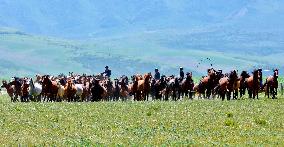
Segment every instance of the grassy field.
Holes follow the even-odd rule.
[[[0,101],[0,145],[56,145],[60,146],[81,145],[85,146],[94,145],[179,145],[188,145],[203,146],[224,145],[275,146],[284,146],[284,98],[279,98],[275,100],[264,98],[257,100],[253,100],[245,99],[232,101],[208,100],[198,100],[190,101],[186,100],[178,102],[128,102],[124,103],[120,102],[80,103],[10,103],[8,97],[3,94]]]

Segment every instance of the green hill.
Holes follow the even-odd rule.
[[[138,73],[144,73],[152,71],[157,66],[163,74],[178,74],[178,67],[181,66],[185,67],[186,71],[193,71],[195,75],[204,75],[206,70],[212,63],[214,68],[220,68],[228,71],[232,69],[247,70],[257,67],[269,68],[280,67],[284,64],[282,60],[278,60],[284,55],[284,51],[276,48],[269,53],[263,54],[264,48],[258,51],[248,48],[232,50],[225,50],[224,47],[234,47],[229,45],[226,46],[222,45],[218,49],[217,44],[221,44],[222,40],[223,37],[210,36],[208,39],[192,40],[205,33],[195,33],[185,37],[184,33],[178,32],[163,31],[159,32],[144,32],[123,36],[96,38],[84,40],[70,40],[30,35],[19,31],[7,29],[0,30],[0,72],[1,76],[14,76],[33,75],[37,73],[46,74],[52,74],[67,73],[70,71],[81,73],[96,74],[103,71],[105,65],[109,65],[113,71],[114,76],[119,76],[123,74],[130,75]],[[206,49],[206,46],[201,46],[205,41],[208,42],[207,46],[212,46],[213,49]],[[185,44],[179,43],[180,39],[189,43]],[[214,43],[214,38],[220,41]],[[208,32],[206,36],[214,33]],[[208,57],[211,61],[207,60]]]

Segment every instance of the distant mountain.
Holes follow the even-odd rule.
[[[115,75],[128,74],[134,74],[138,72],[150,72],[157,66],[166,74],[177,74],[178,66],[183,66],[189,71],[193,71],[201,76],[211,63],[215,68],[221,68],[227,71],[236,68],[241,70],[259,67],[268,68],[283,67],[284,63],[282,59],[284,55],[284,1],[280,0],[191,0],[178,0],[174,1],[168,0],[106,0],[102,1],[86,0],[51,0],[47,1],[31,0],[19,0],[15,1],[7,0],[0,0],[0,74],[4,75],[44,73],[56,73],[71,71],[95,73],[101,72],[106,64],[112,67]]]
[[[0,0],[0,26],[16,28],[25,32],[50,36],[88,38],[86,37],[111,36],[140,31],[151,31],[165,29],[179,29],[202,28],[210,26],[218,26],[227,29],[239,30],[239,29],[260,31],[265,30],[274,30],[283,29],[284,11],[284,1],[280,0],[216,0],[179,0],[175,1],[167,0],[127,0],[123,1],[119,0],[106,0],[102,1],[94,0],[51,0],[47,1],[31,0],[28,1],[24,0],[10,1],[12,0]]]

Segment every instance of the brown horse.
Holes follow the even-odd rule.
[[[224,99],[225,101],[225,97],[227,94],[227,98],[229,101],[229,95],[226,93],[228,93],[229,79],[228,77],[224,77],[220,79],[219,82],[218,92],[219,94],[223,101]]]
[[[143,100],[147,100],[148,101],[149,96],[151,88],[150,84],[152,76],[151,73],[148,73],[144,75],[143,80],[139,80],[138,83],[138,90],[142,90],[143,99]],[[141,88],[142,86],[142,89]]]
[[[231,96],[232,91],[233,93],[233,98],[235,98],[234,94],[236,89],[235,85],[237,85],[238,79],[238,75],[236,70],[234,70],[229,73],[228,81],[229,79],[228,88],[227,99],[230,100]]]
[[[246,79],[246,83],[247,83],[249,93],[249,97],[255,99],[255,96],[258,100],[258,95],[260,87],[260,74],[259,70],[254,70],[253,73],[253,75]]]
[[[91,94],[90,89],[90,83],[89,79],[84,79],[83,82],[83,92],[81,97],[81,101],[84,102],[84,101],[88,101],[88,97],[89,98]]]
[[[22,86],[21,79],[16,77],[14,77],[14,80],[8,84],[14,86],[14,96],[15,100],[18,100],[18,97],[22,95],[22,91],[21,86]]]
[[[21,87],[21,92],[22,90],[21,97],[21,102],[28,102],[29,100],[29,84],[28,84],[26,79],[22,81],[24,82],[23,83]]]
[[[67,82],[66,86],[64,87],[64,91],[65,97],[67,97],[68,102],[74,101],[75,99],[75,97],[77,90],[75,86],[75,84],[73,84],[72,80],[69,79]]]
[[[139,96],[140,98],[141,92],[139,94],[138,89],[138,84],[139,78],[135,75],[130,77],[132,78],[132,82],[129,86],[130,91],[130,95],[133,95],[134,99],[134,101],[138,101],[139,98],[140,100]]]
[[[14,102],[18,100],[14,97],[15,90],[15,86],[10,84],[11,83],[7,83],[7,81],[3,80],[2,82],[3,86],[2,84],[1,88],[5,88],[6,89],[8,94],[11,99],[11,102]]]
[[[42,94],[44,97],[44,102],[45,100],[50,101],[56,101],[56,99],[58,91],[58,86],[56,81],[52,81],[51,78],[50,80],[48,75],[44,75],[46,76],[43,76],[42,87]]]
[[[106,97],[107,101],[111,101],[114,97],[114,86],[112,81],[108,78],[108,79],[105,80],[103,84],[104,88],[105,86],[106,92],[107,90]]]
[[[192,98],[193,90],[194,86],[194,82],[192,78],[192,71],[191,73],[187,73],[186,76],[186,78],[180,82],[180,90],[181,96],[185,96],[184,95],[190,98],[191,100]]]
[[[124,102],[125,101],[127,100],[127,97],[129,97],[130,90],[128,86],[128,77],[126,76],[122,76],[119,81],[120,87],[120,96]]]
[[[210,69],[208,69],[208,75],[202,78],[199,85],[198,89],[200,90],[199,92],[204,95],[206,94],[206,97],[209,98],[210,98],[210,97],[212,93],[212,91],[214,88],[215,87],[214,84],[216,80],[215,77],[216,79],[216,71],[212,68]]]
[[[275,99],[277,95],[278,83],[278,76],[279,72],[277,68],[276,70],[275,68],[273,76],[271,76],[267,77],[266,82],[264,85],[266,86],[266,93],[268,97],[268,99],[270,94],[271,94],[273,99]]]
[[[237,99],[239,95],[240,85],[240,78],[238,78],[234,84],[233,87],[233,98],[236,99]]]

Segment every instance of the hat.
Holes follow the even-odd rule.
[[[105,68],[108,68],[108,66],[105,66]]]
[[[180,69],[183,69],[183,67],[180,67]]]

